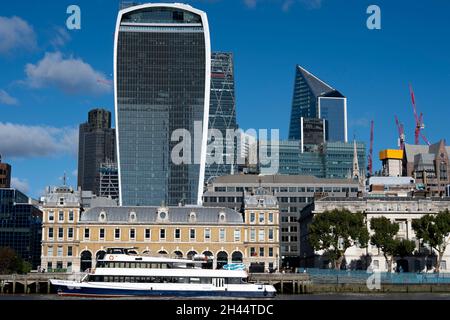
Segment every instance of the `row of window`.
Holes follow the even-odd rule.
[[[65,212],[61,210],[58,213],[58,222],[64,222],[65,220]],[[55,212],[53,211],[49,211],[48,214],[48,221],[50,222],[54,222],[55,220]],[[71,209],[68,213],[68,221],[70,222],[74,222],[74,211],[72,210]]]
[[[258,223],[260,224],[264,224],[265,222],[265,213],[258,213]],[[250,223],[254,224],[255,222],[256,224],[256,216],[255,212],[250,212]],[[269,211],[267,219],[268,223],[274,223],[274,215],[271,211],[270,213]]]
[[[358,192],[358,187],[319,187],[309,186],[307,187],[266,187],[265,189],[270,192],[307,192],[311,193],[318,192]],[[247,192],[252,192],[256,188],[252,187],[215,187],[214,190],[216,192],[244,192],[244,190]],[[234,202],[234,200],[228,200],[228,202]],[[226,199],[226,197],[218,197],[222,198]],[[233,196],[229,198],[234,198]],[[350,156],[353,157],[353,155]]]
[[[219,230],[219,241],[226,241],[226,233],[224,227]],[[121,229],[117,227],[114,231],[114,240],[121,240]],[[192,242],[196,240],[196,229],[189,229],[189,238]],[[204,240],[207,241],[211,240],[211,229],[204,229]],[[241,241],[241,230],[234,230],[234,241],[237,242]],[[181,240],[181,229],[174,229],[174,240]],[[159,229],[159,240],[166,240],[166,229]],[[84,240],[90,240],[91,231],[89,228],[84,228]],[[133,240],[136,239],[136,229],[129,229],[129,239]],[[49,226],[48,231],[48,239],[54,239],[54,228]],[[144,229],[144,236],[146,240],[151,239],[151,229]],[[73,228],[67,228],[67,236],[70,240],[74,237]],[[62,228],[58,228],[58,239],[64,239],[64,228],[60,227]],[[104,240],[105,238],[105,229],[100,227],[99,232],[99,239]],[[273,230],[271,230],[271,234],[269,231],[273,238]]]
[[[256,248],[254,247],[250,247],[249,250],[250,251],[249,254],[250,257],[264,257],[265,255],[265,248],[263,247]],[[268,257],[273,257],[274,255],[274,251],[272,247],[269,247],[267,251],[268,251]]]
[[[54,255],[54,250],[53,246],[49,246],[47,249],[47,256],[49,257],[53,257]],[[56,256],[62,257],[64,255],[63,250],[63,246],[58,246],[57,249]],[[67,249],[66,256],[73,256],[73,248],[72,246],[68,246]]]
[[[107,276],[93,275],[89,277],[89,281],[96,282],[117,282],[140,283],[184,283],[207,284],[212,284],[214,278],[206,277],[164,277],[154,276],[150,277],[134,276]],[[237,284],[244,283],[245,279],[235,278],[221,278],[222,283],[231,284]]]

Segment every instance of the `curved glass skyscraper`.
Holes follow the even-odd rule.
[[[164,201],[167,205],[188,204],[199,204],[202,197],[205,168],[210,95],[211,53],[208,21],[205,13],[185,4],[143,4],[121,10],[118,16],[115,35],[115,53],[114,57],[116,126],[120,192],[120,205],[159,205]],[[181,141],[171,141],[172,133],[178,129],[184,129],[183,141],[190,138],[189,150],[183,150],[183,155],[192,154],[191,160],[176,165],[171,158],[172,149]]]

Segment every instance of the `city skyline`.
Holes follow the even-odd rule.
[[[282,138],[287,137],[294,79],[293,66],[299,64],[342,91],[348,99],[349,141],[355,133],[358,140],[368,141],[371,118],[375,120],[374,166],[377,171],[381,166],[377,158],[377,150],[396,147],[395,113],[404,124],[408,143],[412,142],[414,123],[407,82],[413,85],[419,110],[424,113],[427,138],[433,142],[446,137],[445,128],[440,125],[450,111],[445,108],[449,98],[445,95],[450,75],[450,66],[447,55],[449,44],[438,40],[448,38],[449,28],[444,16],[449,4],[440,4],[440,9],[425,4],[400,1],[394,4],[383,1],[379,3],[382,13],[382,29],[371,31],[365,27],[367,4],[354,1],[347,2],[343,5],[331,0],[321,2],[319,9],[298,3],[283,11],[282,1],[256,2],[256,7],[249,7],[239,0],[228,6],[224,2],[186,1],[195,7],[207,12],[211,26],[213,51],[233,52],[236,62],[236,91],[238,124],[243,128],[280,128]],[[84,122],[87,111],[95,107],[103,107],[113,112],[114,106],[112,95],[112,37],[119,4],[109,4],[104,11],[104,1],[78,1],[83,14],[82,30],[72,31],[64,29],[67,3],[43,2],[38,10],[23,10],[34,4],[25,1],[6,4],[1,16],[0,29],[19,32],[22,42],[6,41],[0,49],[0,65],[5,71],[0,78],[0,106],[3,116],[0,120],[0,129],[5,139],[0,145],[3,161],[13,165],[12,174],[14,184],[33,197],[39,197],[47,185],[62,184],[60,178],[66,170],[71,185],[76,185],[77,124]],[[329,29],[346,36],[338,40],[329,36],[327,44],[303,45],[322,35],[329,35]],[[264,21],[270,17],[278,22],[272,31],[258,21]],[[78,70],[70,82],[61,68]],[[234,13],[234,24],[229,26],[223,10]],[[248,19],[255,21],[254,25],[244,24]],[[103,14],[101,21],[96,20],[99,11]],[[324,52],[326,47],[339,48]]]

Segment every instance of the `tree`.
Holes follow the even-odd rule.
[[[450,227],[450,212],[446,210],[435,215],[429,214],[422,216],[420,219],[414,220],[412,226],[416,234],[417,238],[422,240],[425,243],[429,245],[429,247],[437,251],[438,255],[435,267],[436,272],[439,272],[442,259],[445,251],[449,243]]]
[[[403,258],[412,255],[416,248],[416,246],[415,241],[411,240],[402,239],[397,241],[397,245],[395,251],[395,255],[400,257]]]
[[[22,261],[21,259],[13,249],[8,247],[0,247],[0,274],[9,274],[16,273],[20,271],[22,266]]]
[[[377,218],[372,218],[370,222],[370,227],[374,232],[370,238],[371,244],[377,246],[383,253],[385,259],[388,264],[388,272],[392,272],[392,264],[394,256],[398,256],[402,257],[409,256],[415,249],[415,245],[414,241],[408,240],[402,240],[395,238],[399,230],[399,226],[396,222],[391,222],[388,218],[384,217],[379,217]]]
[[[336,210],[322,212],[315,215],[308,229],[309,233],[309,241],[311,245],[316,251],[323,250],[334,264],[335,269],[340,269],[344,256],[346,250],[353,245],[358,245],[362,248],[366,248],[369,238],[369,236],[363,213],[353,213],[345,209],[341,210]]]
[[[370,238],[371,244],[377,246],[382,252],[385,259],[388,264],[388,271],[391,272],[392,270],[392,261],[398,244],[395,238],[399,230],[399,225],[396,223],[392,223],[388,218],[384,217],[379,217],[377,218],[372,218],[370,222],[370,227],[374,232]]]

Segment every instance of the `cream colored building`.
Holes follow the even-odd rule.
[[[68,269],[68,271],[83,271],[94,266],[97,260],[111,247],[133,247],[136,253],[157,255],[166,254],[173,256],[188,257],[199,254],[209,257],[206,268],[220,268],[227,263],[243,263],[250,267],[255,263],[263,264],[266,271],[279,267],[279,216],[278,205],[275,198],[265,195],[246,195],[245,200],[245,215],[229,208],[201,207],[196,206],[164,207],[135,207],[95,206],[79,214],[82,204],[68,194],[64,197],[55,193],[43,208],[44,214],[42,252],[42,267],[49,269]],[[59,221],[59,214],[63,212],[64,220]]]

